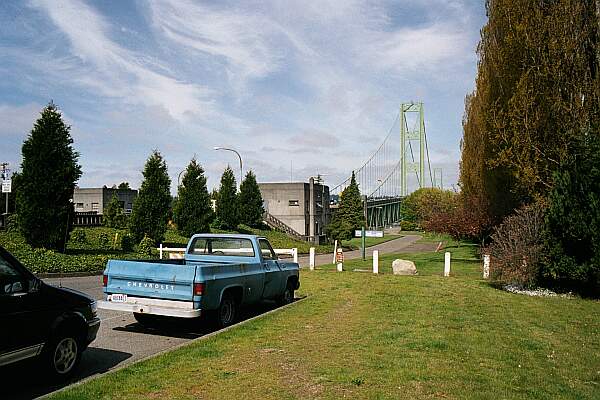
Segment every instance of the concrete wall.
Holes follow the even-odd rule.
[[[133,207],[133,203],[137,195],[137,191],[129,189],[95,188],[75,188],[73,196],[74,207],[76,212],[96,212],[99,214],[103,214],[104,209],[112,199],[113,193],[116,193],[119,200],[122,204],[125,213],[129,213]]]
[[[307,237],[311,236],[310,223],[310,183],[297,182],[295,183],[259,183],[259,187],[262,195],[266,210],[299,233]],[[313,195],[314,203],[313,207],[314,217],[314,230],[315,240],[318,241],[318,237],[324,235],[325,229],[331,218],[331,212],[329,206],[329,187],[316,183],[313,185],[314,191]]]

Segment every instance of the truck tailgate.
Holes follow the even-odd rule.
[[[154,263],[139,261],[109,260],[105,273],[108,277],[107,285],[104,291],[108,294],[126,294],[132,296],[155,298],[174,300],[192,301],[193,293],[193,285],[196,272],[196,267],[192,265],[181,265]]]

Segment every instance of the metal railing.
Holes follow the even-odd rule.
[[[264,222],[272,228],[283,232],[292,237],[296,239],[305,241],[307,238],[271,214],[265,211],[263,217]]]

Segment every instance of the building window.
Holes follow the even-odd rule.
[[[99,203],[91,203],[91,207],[92,211],[98,211],[99,209]]]
[[[289,200],[289,206],[299,206],[299,200]]]
[[[83,208],[84,207],[84,203],[76,203],[76,208],[79,209]]]

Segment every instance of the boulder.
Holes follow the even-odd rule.
[[[399,259],[395,259],[392,264],[393,275],[416,275],[419,274],[413,261]]]

